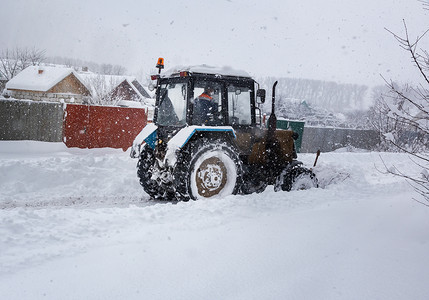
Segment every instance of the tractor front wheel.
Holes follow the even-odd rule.
[[[155,157],[153,149],[146,144],[145,144],[140,154],[139,160],[137,166],[137,174],[139,178],[140,183],[146,193],[152,198],[159,198],[163,194],[162,190],[156,180],[152,178],[153,173],[152,172],[153,165],[155,164]]]
[[[318,188],[318,181],[315,174],[309,169],[303,167],[299,165],[294,166],[285,168],[277,178],[275,185],[275,191],[281,191],[302,190],[309,189],[314,187]]]

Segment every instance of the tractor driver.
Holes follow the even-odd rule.
[[[216,121],[214,117],[218,109],[218,106],[213,97],[214,95],[214,90],[212,86],[206,85],[202,94],[195,99],[194,110],[194,118],[193,116],[194,121],[193,123],[197,125],[215,125]]]

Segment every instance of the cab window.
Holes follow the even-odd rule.
[[[166,83],[162,83],[159,89],[159,95],[157,113],[157,117],[156,124],[164,126],[183,126],[186,122],[186,110],[187,88],[187,82],[168,82]]]
[[[218,82],[207,80],[197,80],[194,85],[194,99],[192,100],[193,108],[193,113],[192,124],[197,125],[210,125],[208,126],[223,125],[223,116],[221,112],[222,92],[222,85]]]
[[[244,86],[232,85],[228,85],[228,107],[229,125],[251,125],[251,91],[248,87]]]

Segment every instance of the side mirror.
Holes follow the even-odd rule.
[[[265,101],[266,94],[266,90],[264,89],[258,89],[256,93],[256,102],[259,103],[264,103]]]

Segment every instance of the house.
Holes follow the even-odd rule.
[[[91,95],[89,90],[80,77],[72,68],[48,66],[29,66],[14,77],[6,84],[6,88],[10,96],[17,99],[26,99],[38,101],[62,102],[71,103],[83,103],[87,97]]]
[[[112,97],[123,100],[136,101],[140,102],[146,98],[151,98],[150,96],[140,83],[133,77],[126,76],[128,77],[124,77],[124,80],[111,91]]]
[[[127,107],[142,107],[146,109],[148,115],[148,119],[152,120],[154,112],[155,101],[144,88],[136,79],[137,78],[127,76],[123,78],[125,79],[110,92],[110,97],[120,100],[117,103],[118,106]]]
[[[142,107],[146,108],[149,120],[153,120],[155,101],[137,80],[129,77],[121,82],[110,94],[120,100],[116,105],[124,107]]]

